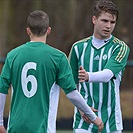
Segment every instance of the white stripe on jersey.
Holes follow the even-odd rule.
[[[78,59],[79,59],[78,47],[76,45],[74,48]]]
[[[9,113],[7,126],[7,133],[8,133],[9,127],[10,115],[10,111],[9,109]],[[11,103],[13,94],[13,86],[11,84],[11,99],[10,103]]]
[[[89,69],[91,73],[93,70],[93,62],[94,54],[94,50],[92,46],[91,49],[90,58],[90,62]],[[90,96],[93,97],[93,84],[91,83],[89,83],[90,91]],[[92,127],[93,129],[93,124],[90,125],[88,130],[91,131]],[[94,109],[94,102],[92,98],[92,106]]]
[[[50,100],[49,107],[48,122],[47,133],[56,133],[56,120],[58,105],[60,91],[60,87],[56,84],[54,83],[52,86],[50,93]]]
[[[109,132],[110,132],[109,121],[109,117],[111,113],[111,105],[110,107],[111,103],[111,82],[109,81],[108,95],[108,106],[107,110],[108,116],[108,120],[106,124],[106,131]],[[108,60],[110,58],[112,51],[113,46],[109,49],[108,54]]]
[[[109,49],[108,54],[108,60],[110,58],[112,51],[113,46]]]
[[[102,118],[101,117],[101,110],[103,99],[103,83],[99,83],[99,100],[98,113],[98,117]],[[99,63],[99,70],[97,71],[101,71],[102,61],[103,57],[102,59],[104,51],[105,48],[104,47],[101,51]]]
[[[76,107],[74,105],[74,114],[77,114],[78,111]],[[73,126],[73,128],[76,120],[76,115],[74,115],[74,119]]]
[[[84,42],[84,47],[81,57],[81,64],[84,69],[84,58],[85,52],[87,45],[87,41],[85,44]]]
[[[88,43],[86,43],[88,42],[84,43],[84,47],[81,57],[81,65],[84,69],[84,56],[86,48]],[[86,93],[85,94],[84,98],[87,104],[87,102],[88,90],[85,84],[85,83],[84,81],[83,85]],[[83,123],[83,119],[81,119],[79,124],[78,127],[78,128],[82,128],[81,127]]]
[[[93,70],[93,62],[94,54],[94,50],[95,49],[91,48],[90,58],[90,62],[89,69],[91,73]],[[90,92],[91,97],[93,97],[93,85],[94,84],[90,83],[89,82]],[[94,109],[94,102],[92,98],[92,106]]]
[[[115,109],[116,125],[117,130],[122,130],[123,129],[122,120],[121,108],[119,102],[120,104],[120,94],[119,89],[121,78],[122,72],[120,71],[117,78],[114,82],[115,84],[115,89],[114,87],[115,91],[115,95],[116,93],[115,98],[116,102]]]
[[[107,106],[108,119],[106,125],[106,131],[109,132],[110,132],[109,121],[109,117],[111,113],[111,105],[110,107],[111,103],[111,82],[109,82],[108,95],[108,108]]]

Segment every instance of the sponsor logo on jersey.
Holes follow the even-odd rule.
[[[99,60],[100,58],[100,56],[98,55],[94,57],[94,60]],[[105,53],[102,58],[104,60],[108,59],[107,58],[107,55]]]
[[[98,55],[94,57],[94,60],[99,60],[100,59],[99,55]]]

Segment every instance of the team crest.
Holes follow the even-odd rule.
[[[105,53],[103,56],[103,60],[106,60],[107,59],[107,55]]]

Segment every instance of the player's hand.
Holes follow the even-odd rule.
[[[104,128],[104,124],[102,122],[98,127],[98,132],[101,132]]]
[[[98,132],[101,132],[103,130],[104,126],[103,122],[102,121],[98,116],[93,122],[94,124],[98,126]]]
[[[78,73],[79,82],[85,82],[89,80],[89,76],[85,69],[81,66],[80,67]]]
[[[0,126],[0,133],[6,133],[6,131],[4,127],[5,126]]]
[[[90,119],[80,110],[79,111],[81,116],[84,120],[86,122],[90,124],[91,123],[92,123]]]
[[[93,122],[80,110],[79,111],[80,113],[85,122],[89,123],[89,124]],[[91,108],[93,112],[97,112],[99,110],[93,109],[95,108],[89,107]]]

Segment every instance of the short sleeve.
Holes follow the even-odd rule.
[[[76,88],[72,73],[72,71],[67,58],[65,54],[62,55],[64,56],[62,56],[58,65],[57,78],[57,82],[56,80],[57,83],[65,92],[67,94],[72,91]]]
[[[105,66],[104,69],[110,69],[113,73],[115,76],[122,70],[124,70],[127,63],[127,61],[129,54],[130,50],[128,46],[125,44],[121,45],[120,45],[114,49],[110,58],[108,62]]]
[[[11,81],[10,80],[10,66],[7,58],[5,62],[5,63],[2,69],[2,71],[0,77],[0,93],[2,93],[7,94],[8,92],[8,90],[10,86]]]

